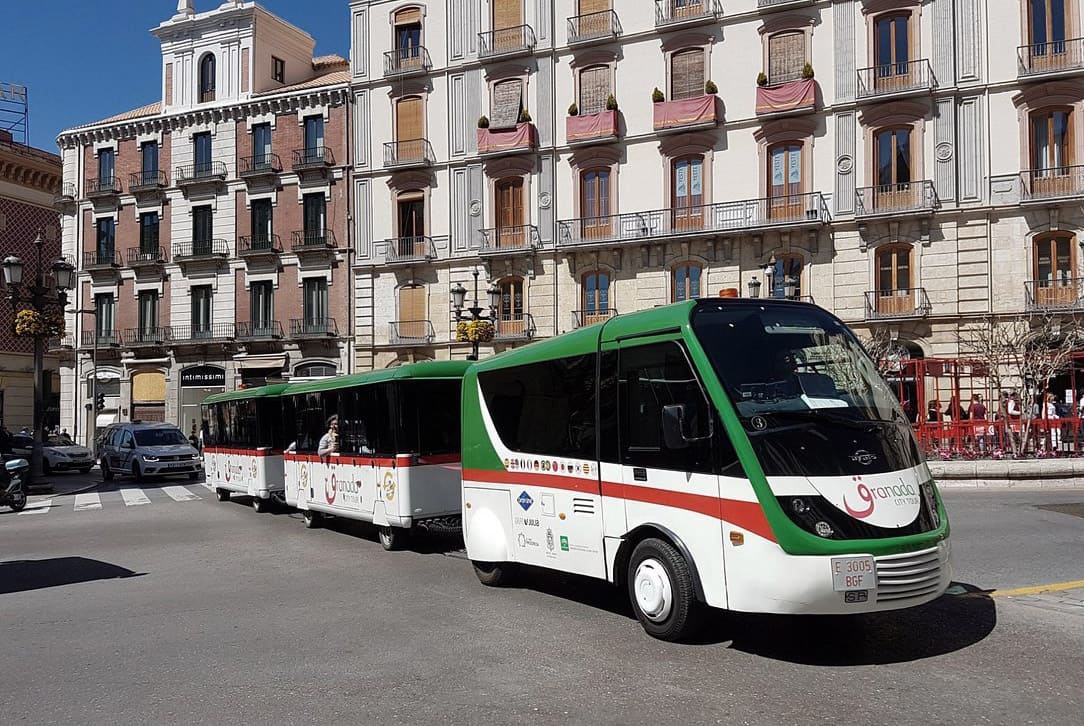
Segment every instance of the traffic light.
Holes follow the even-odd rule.
[[[101,411],[105,409],[105,393],[97,393],[95,400],[95,405],[96,411]]]

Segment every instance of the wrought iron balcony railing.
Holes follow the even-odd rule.
[[[1084,195],[1084,166],[1064,166],[1044,169],[1035,169],[1022,171],[1020,175],[1021,181],[1021,198],[1023,202],[1079,197]]]
[[[320,229],[302,230],[292,232],[292,249],[295,253],[302,252],[325,251],[337,248],[337,241],[333,229]]]
[[[271,176],[281,173],[282,165],[280,157],[274,153],[266,153],[241,158],[239,164],[239,176],[244,179]]]
[[[120,256],[113,250],[98,250],[100,251],[86,252],[83,255],[83,269],[87,270],[115,268],[120,266]]]
[[[659,27],[673,25],[704,22],[715,19],[722,14],[722,9],[718,0],[655,0],[655,25]]]
[[[932,180],[920,181],[904,182],[860,188],[856,190],[856,217],[871,217],[883,215],[896,215],[908,213],[930,214],[941,205]]]
[[[479,254],[485,255],[489,254],[496,255],[510,253],[532,251],[540,245],[540,236],[538,228],[533,225],[519,225],[480,230]]]
[[[170,332],[169,341],[175,344],[194,344],[227,342],[235,339],[235,322],[207,322],[203,323],[170,326]]]
[[[531,52],[536,44],[536,36],[531,26],[525,24],[516,26],[479,33],[479,58],[490,58],[515,54]]]
[[[70,350],[74,347],[74,338],[71,334],[59,337],[47,339],[47,350],[54,352]]]
[[[122,190],[121,181],[115,176],[110,177],[94,178],[87,178],[85,181],[85,194],[87,198],[97,198],[121,194]]]
[[[589,217],[558,221],[558,246],[585,245],[643,241],[648,239],[714,233],[735,233],[777,228],[817,227],[830,222],[831,218],[822,194],[817,192],[729,202],[692,207],[679,207],[598,217]]]
[[[292,338],[299,339],[324,338],[338,337],[339,333],[336,322],[334,318],[314,318],[290,319],[290,333]]]
[[[1065,276],[1060,276],[1054,279],[1042,280],[1033,280],[1025,282],[1026,307],[1029,311],[1050,310],[1072,311],[1084,309],[1084,278],[1073,278]]]
[[[1024,45],[1018,47],[1018,75],[1022,77],[1059,74],[1084,68],[1084,37],[1057,41]]]
[[[602,309],[572,311],[574,327],[579,328],[605,321],[612,317],[616,316],[619,312],[614,308],[611,307]]]
[[[388,239],[384,241],[385,257],[386,263],[391,264],[426,262],[436,259],[437,255],[433,239],[428,236],[413,236]]]
[[[77,194],[76,185],[72,182],[63,182],[60,191],[54,196],[54,203],[58,203],[73,202]]]
[[[335,157],[333,151],[330,147],[322,146],[316,146],[299,149],[293,151],[293,163],[292,167],[294,171],[299,171],[317,169],[323,169],[335,165]]]
[[[172,253],[174,260],[179,262],[200,259],[208,259],[212,258],[223,259],[229,256],[228,242],[224,239],[204,239],[174,243]]]
[[[926,292],[925,288],[901,288],[866,291],[865,296],[865,308],[866,320],[894,318],[903,318],[926,317],[930,314],[932,307]]]
[[[435,338],[435,330],[430,320],[421,320],[419,321],[395,321],[389,323],[389,342],[394,345],[426,345],[432,343]]]
[[[930,63],[927,59],[914,60],[880,65],[859,69],[857,73],[857,98],[862,99],[891,96],[933,90],[937,85]]]
[[[226,179],[228,171],[225,163],[220,161],[210,161],[177,167],[174,174],[175,183],[179,186],[184,186],[214,182],[220,182]]]
[[[575,44],[618,37],[622,31],[619,19],[615,11],[611,10],[583,14],[571,17],[567,21],[567,35],[569,44]]]
[[[270,255],[275,255],[279,254],[283,251],[280,236],[276,234],[261,234],[257,235],[246,235],[238,237],[238,252],[239,256],[244,257]]]
[[[124,334],[125,344],[130,347],[151,347],[162,346],[171,340],[171,329],[168,327],[149,326],[139,328],[127,329]]]
[[[129,191],[134,194],[156,191],[160,191],[168,186],[168,179],[165,171],[155,170],[145,170],[130,174],[129,181]]]
[[[279,340],[284,337],[283,328],[280,322],[276,320],[268,320],[266,321],[249,321],[236,323],[236,339],[243,341],[261,341]]]
[[[384,77],[399,76],[426,73],[432,66],[430,55],[424,46],[408,46],[384,52]]]
[[[435,161],[435,155],[428,139],[413,139],[404,141],[388,142],[384,143],[384,165],[390,167],[429,166]]]
[[[127,263],[129,267],[140,267],[161,265],[169,261],[164,248],[157,246],[140,246],[127,249]]]
[[[116,347],[120,345],[121,339],[120,331],[113,329],[102,329],[97,331],[93,330],[86,330],[82,331],[81,340],[81,348],[92,348],[94,347],[105,348]]]
[[[494,323],[494,340],[507,341],[532,339],[537,331],[531,313],[517,315],[498,315]]]

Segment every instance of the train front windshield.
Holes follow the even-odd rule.
[[[922,461],[908,421],[898,402],[853,334],[838,320],[815,307],[789,303],[712,305],[696,309],[691,324],[736,410],[766,475],[819,477],[890,472],[917,467]]]

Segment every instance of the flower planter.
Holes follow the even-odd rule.
[[[655,131],[704,127],[713,127],[717,125],[719,119],[717,97],[712,94],[698,97],[674,101],[665,101],[653,104],[654,126]]]
[[[814,78],[790,81],[776,86],[758,86],[756,93],[756,115],[768,115],[790,113],[801,113],[815,111],[816,87]]]
[[[535,150],[537,143],[537,136],[535,127],[531,122],[517,124],[514,128],[504,129],[477,128],[478,154],[514,153]]]
[[[567,116],[566,121],[566,142],[571,145],[585,143],[593,141],[615,139],[618,135],[617,110],[608,110],[599,113],[580,116]]]

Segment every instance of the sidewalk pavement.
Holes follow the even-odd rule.
[[[95,488],[103,483],[100,470],[96,467],[86,474],[79,472],[54,472],[44,477],[40,484],[31,484],[27,493],[32,497],[41,495],[51,497],[73,495]]]

